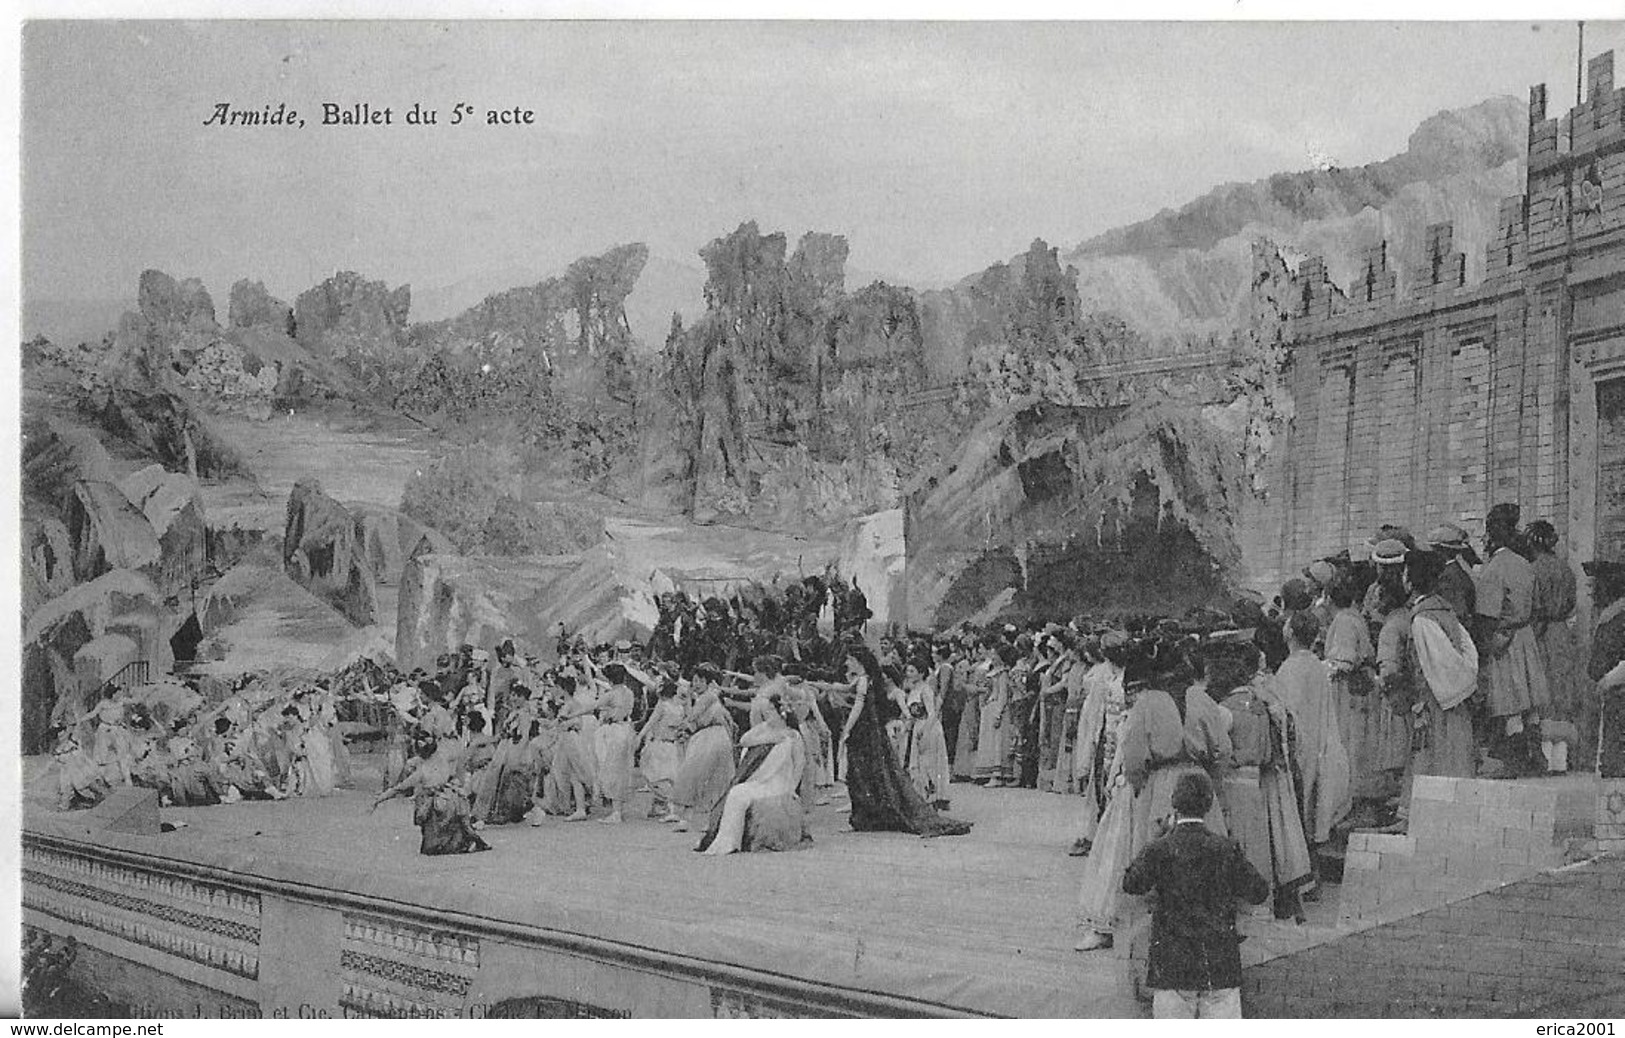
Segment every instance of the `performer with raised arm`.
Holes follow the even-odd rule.
[[[418,762],[401,782],[381,792],[372,804],[372,811],[389,799],[411,793],[414,799],[414,821],[420,828],[422,836],[420,853],[426,855],[456,854],[490,850],[489,846],[472,827],[469,809],[469,798],[460,777],[461,763],[456,753],[437,753],[437,742],[432,739],[423,739],[417,747]]]

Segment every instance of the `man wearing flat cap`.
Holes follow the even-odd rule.
[[[1460,526],[1452,523],[1444,523],[1431,529],[1427,537],[1432,549],[1446,558],[1448,563],[1438,581],[1435,593],[1449,604],[1461,623],[1470,623],[1475,613],[1475,586],[1471,566],[1477,559],[1466,533]]]
[[[1578,722],[1581,730],[1582,753],[1601,732],[1598,756],[1581,756],[1579,765],[1587,771],[1596,760],[1604,777],[1625,777],[1625,563],[1601,560],[1584,563],[1583,568],[1592,581],[1594,606],[1598,609],[1587,674],[1595,684],[1595,693],[1585,698]]]
[[[1546,767],[1540,753],[1539,718],[1550,703],[1546,675],[1532,628],[1534,573],[1530,564],[1516,549],[1520,511],[1516,504],[1496,504],[1486,518],[1486,549],[1490,557],[1476,579],[1476,611],[1485,633],[1485,652],[1481,653],[1481,690],[1486,694],[1491,738],[1500,744],[1493,754],[1514,772],[1544,774]]]

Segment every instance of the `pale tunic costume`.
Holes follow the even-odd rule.
[[[956,736],[956,752],[951,766],[952,778],[969,779],[975,776],[980,732],[981,703],[989,680],[989,668],[985,663],[971,664],[967,661],[956,667],[955,682],[963,691],[964,703]]]
[[[1351,773],[1352,793],[1357,798],[1381,798],[1389,794],[1392,783],[1387,773],[1404,767],[1406,756],[1402,725],[1376,687],[1376,655],[1365,618],[1356,609],[1337,609],[1325,636],[1325,662],[1329,669],[1337,721]]]
[[[709,813],[726,792],[733,780],[736,765],[731,720],[715,692],[709,690],[700,694],[685,716],[683,726],[691,732],[672,791],[672,801],[682,808]]]
[[[1261,673],[1250,684],[1237,689],[1220,704],[1233,717],[1262,705],[1267,716],[1270,759],[1264,764],[1240,764],[1226,771],[1217,789],[1231,836],[1239,842],[1248,859],[1261,874],[1270,878],[1272,891],[1279,896],[1313,886],[1313,864],[1299,809],[1291,713],[1274,689],[1274,679]]]
[[[318,705],[311,713],[300,741],[304,762],[303,778],[309,783],[300,790],[302,795],[323,797],[332,795],[335,787],[335,773],[332,736],[332,727],[326,719],[330,716]]]
[[[1123,669],[1115,663],[1104,661],[1089,668],[1084,677],[1085,699],[1079,715],[1071,767],[1075,789],[1084,799],[1084,816],[1079,839],[1091,843],[1107,808],[1112,789],[1112,772],[1123,719],[1126,713]]]
[[[125,722],[125,705],[118,698],[103,699],[92,712],[96,725],[91,751],[92,758],[97,764],[110,767],[118,772],[118,780],[124,784],[130,784],[134,761],[133,740],[131,733]]]
[[[1341,738],[1332,701],[1332,690],[1325,664],[1306,649],[1298,649],[1290,654],[1276,672],[1275,690],[1292,715],[1299,749],[1298,763],[1302,782],[1301,793],[1304,805],[1304,832],[1311,845],[1328,842],[1333,826],[1352,810],[1349,762]]]
[[[351,755],[338,719],[335,697],[330,693],[323,693],[316,714],[319,725],[325,730],[330,744],[330,758],[332,762],[333,784],[336,788],[349,786],[352,780],[352,764]]]
[[[1006,717],[1012,674],[1008,668],[1000,667],[989,672],[982,690],[976,755],[975,774],[979,779],[1008,779],[1006,758],[1012,734],[1006,721]]]
[[[740,851],[744,834],[747,813],[754,803],[776,797],[794,797],[801,782],[805,768],[805,745],[798,732],[786,728],[773,735],[774,744],[763,762],[747,781],[735,785],[727,792],[717,833],[703,853],[711,855],[725,855]],[[747,733],[746,744],[752,733]]]
[[[57,771],[58,787],[57,810],[67,810],[75,806],[91,806],[100,802],[110,789],[103,773],[114,769],[97,766],[83,749],[73,733],[64,731],[52,753],[53,761]]]
[[[598,701],[599,724],[594,734],[593,742],[597,779],[597,794],[602,798],[613,801],[618,809],[631,790],[635,739],[630,720],[634,704],[634,695],[626,685],[617,684],[610,687]]]
[[[551,770],[556,779],[561,794],[568,800],[572,783],[581,783],[589,793],[596,788],[597,774],[594,744],[594,738],[598,724],[596,716],[589,712],[561,721],[562,731]],[[566,711],[597,708],[598,695],[588,682],[582,681],[566,706]],[[579,805],[580,809],[585,810],[587,805]]]
[[[1477,682],[1461,672],[1454,673],[1439,665],[1438,658],[1458,658],[1463,651],[1472,652],[1471,636],[1459,621],[1451,603],[1436,593],[1418,598],[1408,610],[1411,620],[1411,637],[1407,640],[1406,663],[1419,712],[1404,792],[1408,802],[1414,775],[1472,778],[1476,775],[1476,752],[1469,699]],[[1438,651],[1434,648],[1438,639],[1448,639],[1449,651]]]
[[[658,701],[645,724],[639,767],[645,780],[652,786],[658,788],[660,783],[674,783],[680,768],[682,754],[678,742],[678,730],[683,720],[684,711],[674,699],[663,698]]]
[[[816,804],[822,771],[820,761],[828,734],[827,726],[824,722],[812,687],[802,682],[789,685],[785,694],[784,704],[796,716],[798,729],[804,744],[804,776],[797,790],[804,809],[810,811]]]
[[[1225,713],[1198,687],[1183,693],[1183,714],[1173,695],[1156,689],[1143,690],[1125,716],[1112,769],[1110,798],[1085,865],[1079,900],[1080,918],[1085,927],[1104,934],[1113,934],[1121,925],[1122,879],[1129,862],[1158,835],[1158,823],[1172,814],[1171,795],[1180,775],[1195,770],[1208,771],[1219,768],[1231,753]],[[1217,796],[1205,823],[1221,836],[1229,832]]]
[[[1511,718],[1537,712],[1550,705],[1546,673],[1532,626],[1533,614],[1534,571],[1530,564],[1511,548],[1499,548],[1477,575],[1474,588],[1478,615],[1500,621],[1501,626],[1511,630],[1491,637],[1491,648],[1480,656],[1480,688],[1486,692],[1491,718]]]
[[[1051,791],[1061,793],[1079,793],[1079,774],[1076,770],[1079,750],[1078,740],[1081,727],[1080,722],[1089,691],[1088,678],[1094,668],[1081,659],[1073,658],[1062,662],[1066,669],[1061,681],[1066,693],[1060,717],[1057,721],[1058,731],[1053,737],[1057,739],[1055,763],[1049,787]]]
[[[905,765],[911,780],[924,799],[931,801],[948,800],[950,776],[946,744],[939,714],[939,707],[930,682],[923,680],[905,692]],[[924,710],[924,717],[912,716],[919,710]]]

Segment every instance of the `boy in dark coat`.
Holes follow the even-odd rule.
[[[1175,818],[1172,831],[1145,847],[1124,872],[1123,890],[1130,894],[1153,894],[1153,914],[1147,983],[1154,991],[1153,1016],[1160,1019],[1240,1018],[1241,967],[1236,919],[1236,899],[1259,905],[1270,895],[1270,884],[1249,862],[1239,844],[1206,828],[1203,819],[1213,802],[1212,786],[1206,774],[1194,772],[1181,776],[1171,797]]]

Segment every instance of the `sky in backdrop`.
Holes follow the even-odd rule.
[[[655,254],[697,266],[696,249],[747,219],[796,238],[809,228],[847,235],[852,267],[921,286],[951,281],[1021,251],[1036,236],[1064,246],[1190,200],[1217,185],[1320,164],[1358,165],[1400,152],[1417,123],[1435,112],[1549,82],[1554,113],[1573,101],[1577,33],[1573,23],[1173,23],[31,22],[23,28],[23,288],[25,299],[128,299],[143,268],[202,278],[222,309],[231,282],[248,276],[287,300],[339,268],[425,288],[523,267],[537,280],[612,244],[643,240]],[[285,103],[307,119],[303,129],[204,126],[219,102],[256,110]],[[319,127],[323,102],[393,109],[391,127]],[[1621,23],[1587,24],[1586,56],[1625,46]],[[532,126],[486,127],[485,109],[534,109]],[[413,129],[402,122],[413,103],[440,110],[437,127]],[[480,111],[481,123],[450,126],[450,108],[464,101]]]

